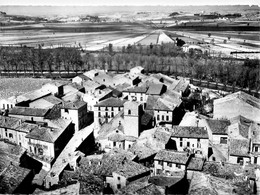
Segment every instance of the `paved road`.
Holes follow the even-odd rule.
[[[77,152],[75,152],[75,151],[80,144],[93,132],[94,127],[94,123],[90,124],[92,125],[86,127],[75,133],[71,140],[68,143],[64,149],[58,157],[50,170],[45,178],[45,187],[48,188],[53,185],[56,184],[58,184],[59,180],[59,176],[60,174],[65,168],[68,164],[74,164],[77,157]]]

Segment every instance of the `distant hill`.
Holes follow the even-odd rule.
[[[86,14],[92,15],[105,14],[126,13],[130,13],[135,14],[139,12],[154,12],[171,13],[175,12],[179,13],[183,12],[192,13],[198,13],[202,11],[211,12],[217,12],[221,14],[230,13],[236,13],[240,12],[241,14],[245,10],[250,11],[251,9],[255,10],[256,8],[255,6],[243,5],[236,5],[232,6],[232,5],[228,6],[223,6],[1,6],[1,11],[7,13],[11,15],[20,15],[33,16],[44,17],[49,16],[47,17],[56,16],[75,16],[88,15]]]

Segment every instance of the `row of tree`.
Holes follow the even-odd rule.
[[[140,66],[144,67],[147,73],[160,72],[171,75],[189,77],[206,80],[220,82],[226,84],[234,85],[245,88],[255,89],[259,90],[260,71],[259,60],[253,60],[237,61],[232,59],[226,60],[219,58],[208,58],[197,53],[191,52],[187,54],[183,53],[176,45],[165,44],[162,48],[158,46],[145,48],[146,52],[149,50],[153,52],[146,53],[142,50],[137,51],[135,46],[128,47],[129,52],[123,52],[117,53],[110,49],[108,52],[101,52],[93,54],[88,54],[80,52],[77,48],[72,48],[43,49],[40,47],[36,49],[24,47],[19,48],[9,47],[4,47],[0,48],[0,70],[7,73],[11,71],[17,73],[21,71],[25,73],[29,71],[34,74],[39,72],[43,75],[43,71],[48,71],[51,76],[55,72],[61,75],[61,72],[74,73],[82,72],[96,68],[120,71],[126,71],[135,66]],[[178,51],[178,55],[169,55],[172,51]],[[167,51],[162,55],[158,54],[157,51]]]

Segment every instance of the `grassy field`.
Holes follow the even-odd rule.
[[[14,95],[20,95],[26,92],[41,88],[42,85],[47,83],[51,81],[51,79],[27,78],[1,78],[0,76],[0,99],[6,98],[10,97]]]

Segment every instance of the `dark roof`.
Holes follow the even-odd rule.
[[[114,97],[118,97],[122,96],[122,92],[119,90],[117,90],[117,89],[110,86],[108,88],[112,90],[112,96]]]
[[[83,101],[79,100],[78,101],[72,102],[65,102],[62,107],[62,108],[69,109],[79,109],[84,106],[88,104],[87,103]]]
[[[61,108],[64,106],[61,104],[57,104],[53,106],[47,114],[46,113],[45,119],[56,119],[61,117]]]
[[[15,115],[32,116],[43,117],[48,113],[49,109],[32,108],[28,107],[15,107],[9,110],[9,112],[10,115]]]
[[[9,165],[1,174],[0,189],[2,189],[5,191],[0,191],[0,193],[6,193],[10,194],[14,193],[14,192],[18,186],[22,183],[25,178],[29,175],[30,171],[29,169],[21,167],[12,163],[12,164]]]
[[[109,97],[111,98],[106,99],[95,105],[95,107],[123,107],[123,106],[125,102],[124,100],[121,100],[117,98]]]
[[[185,164],[184,165],[188,162],[189,157],[188,153],[184,152],[179,152],[171,150],[160,150],[156,155],[154,159],[155,160],[159,160],[169,162],[181,164]]]
[[[206,120],[213,134],[223,134],[227,135],[228,133],[228,127],[230,124],[231,123],[227,120],[208,120],[210,119]]]
[[[250,145],[249,140],[245,139],[231,139],[230,142],[230,151],[229,149],[230,153],[228,154],[235,156],[240,156],[249,157],[249,149]]]
[[[153,138],[162,143],[167,144],[171,137],[171,133],[162,128],[158,127],[160,128],[157,128],[153,135]]]
[[[129,83],[122,83],[124,84],[120,84],[115,86],[117,90],[122,91],[123,91],[127,88],[131,86]]]
[[[10,117],[0,115],[0,127],[5,128],[11,129],[15,129],[19,126],[19,122],[21,119]]]
[[[148,89],[148,87],[146,86],[136,86],[138,87],[134,87],[123,90],[123,92],[138,93],[146,93]]]
[[[83,74],[79,75],[77,76],[81,78],[84,80],[90,80],[90,78]]]
[[[163,91],[163,87],[165,87],[165,85],[161,84],[152,83],[152,85],[151,83],[146,93],[150,95],[161,95],[162,91]]]
[[[169,130],[172,132],[172,136],[174,137],[178,137],[195,138],[202,138],[207,139],[208,137],[208,133],[206,129],[202,127],[185,126],[174,126]]]
[[[194,157],[192,157],[189,162],[187,168],[187,170],[192,170],[201,171],[203,168],[203,164],[204,166],[205,159]]]
[[[149,173],[150,175],[150,169],[142,165],[132,161],[125,160],[120,168],[119,168],[114,172],[116,173],[122,176],[123,176],[128,179],[145,173]]]
[[[157,101],[159,97],[160,96],[151,96],[149,95],[147,99],[146,106],[147,107],[145,109],[149,110],[153,110],[154,108],[154,106]]]
[[[146,125],[144,126],[148,125],[149,122],[153,119],[154,113],[153,111],[147,111],[149,110],[145,111],[144,113],[141,117],[141,125]]]
[[[154,176],[149,178],[149,183],[155,184],[157,186],[161,186],[170,187],[174,185],[179,182],[179,181],[183,179],[182,177],[174,177],[158,176]]]

